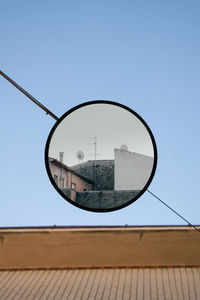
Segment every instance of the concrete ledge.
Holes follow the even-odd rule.
[[[106,227],[62,228],[14,228],[0,229],[0,269],[39,269],[72,268],[115,267],[148,267],[175,266],[200,266],[200,260],[199,252],[200,246],[200,234],[192,228],[188,227],[160,227]]]

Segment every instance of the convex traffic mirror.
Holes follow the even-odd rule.
[[[155,141],[150,129],[143,119],[135,112],[129,108],[116,102],[101,100],[83,103],[77,106],[65,113],[55,124],[50,133],[46,144],[45,155],[45,161],[48,174],[52,184],[62,197],[74,205],[87,210],[99,212],[106,212],[116,210],[124,207],[130,204],[140,197],[148,187],[154,175],[157,161],[157,154]]]
[[[0,70],[1,75],[49,115],[57,121],[51,131],[47,140],[45,151],[45,161],[48,174],[51,181],[56,190],[68,201],[76,206],[87,210],[101,212],[106,212],[119,209],[130,204],[139,198],[145,191],[151,182],[155,172],[157,161],[157,153],[155,141],[150,129],[143,119],[135,112],[129,108],[119,103],[105,100],[99,100],[83,103],[66,112],[60,119],[41,103],[15,82],[8,76]]]

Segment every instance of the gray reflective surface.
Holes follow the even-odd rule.
[[[63,119],[54,132],[51,139],[49,149],[49,168],[53,179],[57,186],[62,192],[65,195],[73,201],[89,209],[105,210],[119,207],[135,198],[144,187],[149,179],[151,175],[154,162],[154,151],[151,138],[145,126],[135,115],[123,108],[112,104],[92,104],[79,108]]]

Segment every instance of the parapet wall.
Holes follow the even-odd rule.
[[[79,204],[84,206],[88,208],[97,209],[106,209],[115,208],[120,206],[132,200],[140,191],[107,191],[103,190],[105,191],[93,191],[85,192],[87,191],[81,192],[77,192],[76,197],[76,202]]]
[[[200,242],[199,233],[194,228],[186,226],[182,227],[171,226],[167,227],[128,227],[109,227],[61,228],[54,227],[52,228],[10,228],[0,229],[0,270],[19,269],[56,269],[72,268],[111,267],[136,267],[181,266],[200,266],[200,254],[199,256]]]

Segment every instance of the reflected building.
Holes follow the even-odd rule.
[[[90,179],[69,167],[61,161],[53,158],[49,158],[49,165],[52,177],[54,181],[61,191],[71,199],[71,200],[76,201],[76,193],[81,191],[85,191],[92,190],[93,188],[93,180]]]
[[[109,209],[118,207],[130,201],[137,196],[139,192],[143,189],[151,174],[153,166],[153,157],[148,156],[129,151],[125,149],[114,149],[114,160],[90,160],[70,167],[64,164],[61,156],[59,161],[53,158],[49,158],[49,165],[52,176],[56,184],[67,197],[84,207],[94,209]]]
[[[115,164],[114,181],[115,182],[114,189],[117,190],[142,190],[149,179],[153,168],[154,158],[149,156],[121,149],[114,149],[114,160]]]

